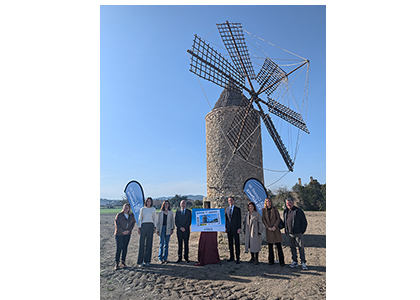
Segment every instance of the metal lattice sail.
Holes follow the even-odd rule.
[[[259,72],[255,75],[254,70],[246,43],[241,23],[231,23],[227,21],[217,25],[221,38],[233,63],[232,64],[201,38],[195,35],[192,48],[186,51],[191,55],[190,71],[198,76],[241,95],[245,90],[249,95],[245,104],[246,108],[235,116],[227,135],[235,153],[246,160],[252,148],[250,136],[256,125],[252,114],[258,112],[283,159],[289,171],[293,171],[293,162],[269,114],[264,112],[261,104],[265,105],[270,112],[303,131],[309,134],[307,127],[300,113],[294,111],[269,97],[290,74],[308,64],[309,60],[305,60],[299,66],[287,73],[270,58],[266,58]],[[254,89],[253,81],[259,85],[258,91]],[[267,95],[267,101],[260,98],[263,93]],[[249,86],[245,85],[246,80]]]

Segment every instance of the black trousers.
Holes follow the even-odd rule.
[[[120,257],[121,257],[121,261],[125,262],[126,257],[127,253],[127,250],[131,235],[129,234],[127,235],[123,235],[119,236],[117,235],[115,236],[116,244],[116,252],[115,261],[118,262],[120,261]],[[122,253],[122,258],[121,256]]]
[[[151,261],[152,252],[153,236],[154,228],[154,224],[150,222],[145,222],[147,223],[142,223],[141,229],[141,233],[139,239],[139,249],[137,263],[139,265],[143,263],[143,262],[148,263],[152,262]]]
[[[240,240],[239,235],[236,230],[235,232],[229,231],[228,234],[228,241],[230,253],[230,259],[234,259],[234,248],[233,244],[235,244],[236,260],[239,260],[240,258]]]
[[[187,231],[182,232],[181,230],[177,229],[178,247],[178,258],[182,258],[182,254],[183,246],[184,244],[184,259],[187,260],[188,260],[189,247],[189,239],[190,233],[191,232]]]
[[[278,252],[279,262],[282,266],[283,265],[285,264],[284,259],[284,255],[282,249],[281,243],[276,243],[277,248]],[[268,247],[269,253],[268,259],[269,263],[274,263],[274,258],[273,243],[268,243]]]

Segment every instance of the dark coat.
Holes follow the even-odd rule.
[[[294,206],[290,211],[287,207],[284,212],[284,216],[285,230],[286,233],[293,234],[305,233],[305,232],[307,228],[307,221],[304,212],[300,209],[298,207]],[[287,226],[287,222],[288,218],[292,218],[292,231],[288,232]]]
[[[114,235],[119,235],[117,236],[123,235],[123,231],[129,230],[129,234],[131,234],[133,228],[136,222],[135,219],[134,214],[131,212],[128,214],[130,218],[126,219],[123,212],[121,212],[116,215],[114,222],[115,228]]]
[[[271,211],[264,207],[262,210],[262,220],[264,224],[266,231],[266,239],[267,243],[273,244],[274,243],[279,243],[283,241],[280,230],[280,228],[279,224],[283,223],[280,217],[279,211],[276,207],[272,207]],[[267,229],[272,227],[276,227],[275,231],[270,231]],[[269,216],[269,212],[270,214],[270,219]]]
[[[229,218],[230,211],[230,207],[225,208],[225,222],[226,232],[237,232],[238,229],[241,229],[242,224],[241,221],[241,209],[235,205],[234,206],[233,212],[231,218]]]
[[[192,217],[192,215],[191,210],[187,209],[185,209],[185,213],[182,217],[181,210],[177,210],[176,212],[175,219],[175,224],[177,228],[177,231],[180,231],[180,228],[183,227],[186,229],[186,232],[190,232],[190,228]]]

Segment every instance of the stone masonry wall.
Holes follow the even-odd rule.
[[[260,125],[251,138],[255,145],[251,152],[247,162],[235,155],[232,157],[232,149],[227,139],[226,134],[233,119],[240,109],[245,109],[244,107],[234,106],[229,106],[213,109],[206,117],[206,145],[207,167],[207,196],[203,200],[211,202],[211,208],[224,208],[228,207],[228,197],[232,195],[235,199],[235,204],[241,208],[242,216],[242,222],[247,211],[247,203],[249,199],[243,191],[243,186],[246,180],[250,178],[257,178],[264,184],[262,164],[261,129]],[[258,114],[253,114],[252,117],[257,118],[256,122],[261,123]],[[241,242],[245,236],[241,234]]]

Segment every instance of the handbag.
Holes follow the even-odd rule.
[[[280,217],[280,221],[278,227],[280,231],[282,229],[286,227],[285,226],[284,222]]]

